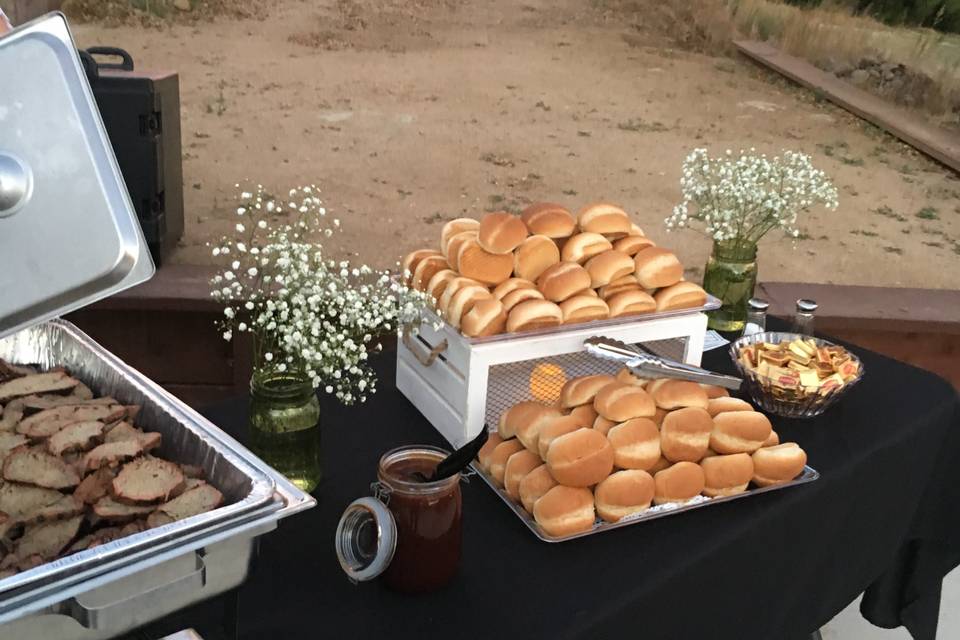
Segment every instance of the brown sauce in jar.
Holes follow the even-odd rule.
[[[461,519],[462,503],[458,475],[435,482],[423,482],[414,473],[419,472],[428,478],[447,453],[430,447],[414,447],[387,452],[381,459],[378,474],[380,482],[389,490],[388,507],[395,518],[397,530],[397,546],[392,560],[381,578],[390,589],[410,593],[422,593],[432,591],[446,585],[456,573],[461,553]]]

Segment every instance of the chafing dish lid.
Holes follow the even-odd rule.
[[[34,21],[0,37],[0,338],[30,325],[58,316],[149,279],[155,269],[64,16],[56,13]]]

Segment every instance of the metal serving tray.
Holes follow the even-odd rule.
[[[591,530],[566,536],[555,537],[547,535],[521,505],[511,499],[503,489],[499,488],[488,474],[475,464],[471,466],[484,481],[508,506],[540,540],[551,543],[562,542],[596,534],[704,507],[811,482],[819,478],[819,473],[809,466],[805,466],[803,472],[795,479],[787,483],[759,488],[754,488],[736,495],[712,498],[700,495],[691,502],[683,504],[671,503],[652,506],[642,513],[626,517],[615,523],[606,522],[598,517]]]
[[[63,365],[100,395],[111,395],[123,402],[143,405],[137,422],[147,430],[163,434],[160,455],[173,461],[203,466],[208,478],[225,495],[225,506],[197,516],[120,539],[104,545],[50,562],[0,581],[0,624],[38,612],[50,612],[53,605],[104,585],[104,575],[122,576],[135,563],[143,573],[137,581],[150,584],[150,567],[163,565],[172,556],[181,555],[248,530],[252,522],[261,522],[260,530],[274,529],[277,519],[313,506],[316,501],[273,472],[239,444],[135,370],[127,366],[68,322],[56,319],[21,331],[0,340],[0,358],[19,363],[35,363],[44,368]],[[239,551],[219,558],[215,572],[228,572],[238,577],[237,585],[245,576],[249,552]],[[152,610],[167,612],[161,593],[152,594]],[[176,609],[213,594],[198,588],[192,599]],[[67,637],[108,637],[126,628],[100,630],[107,635],[79,635]],[[89,620],[82,607],[73,606],[68,613]],[[111,614],[100,610],[97,620],[111,620]],[[175,597],[182,600],[187,584],[182,584]],[[130,593],[121,605],[129,608],[129,601],[137,593]],[[136,625],[150,621],[137,617]],[[0,637],[4,637],[5,626],[0,626]]]

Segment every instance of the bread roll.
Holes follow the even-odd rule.
[[[416,250],[406,255],[403,260],[401,271],[403,278],[404,284],[410,284],[415,271],[420,262],[425,258],[437,256],[443,257],[437,250],[422,249]]]
[[[697,407],[688,407],[669,412],[664,418],[660,428],[662,454],[673,463],[682,461],[697,462],[701,460],[710,444],[710,439],[713,428],[713,421],[705,409]]]
[[[496,446],[504,441],[497,432],[489,432],[487,440],[478,452],[477,461],[480,467],[484,470],[489,470],[489,464],[491,455]]]
[[[488,471],[491,477],[498,486],[502,487],[504,481],[505,467],[508,460],[514,453],[524,450],[522,443],[516,439],[509,439],[496,446],[490,456]]]
[[[545,415],[560,416],[560,409],[532,401],[521,401],[503,412],[498,423],[498,433],[504,440],[516,437],[521,426],[538,419]]]
[[[787,482],[798,476],[803,470],[807,460],[806,453],[795,443],[790,442],[759,449],[753,453],[754,473],[753,482],[762,487]]]
[[[729,455],[717,455],[705,458],[700,463],[705,478],[704,495],[712,497],[734,495],[745,491],[753,475],[754,469],[753,461],[750,455],[745,453],[740,453]]]
[[[598,392],[606,386],[614,382],[613,376],[602,374],[583,376],[568,380],[562,388],[560,398],[560,404],[564,409],[592,403]]]
[[[415,269],[411,278],[411,287],[419,291],[428,291],[428,284],[436,273],[449,269],[449,265],[444,257],[438,255],[436,256],[429,256],[419,261]]]
[[[769,447],[774,446],[780,444],[779,436],[775,430],[771,430],[771,434],[764,443],[762,447]]]
[[[593,424],[593,428],[598,431],[604,435],[607,435],[610,429],[618,424],[617,422],[607,419],[602,416],[598,415],[595,419]]]
[[[701,493],[705,485],[704,472],[700,466],[692,462],[682,461],[654,474],[655,491],[654,504],[675,503],[686,503]]]
[[[629,236],[644,236],[646,235],[642,229],[635,223],[631,223],[630,231],[628,233]]]
[[[656,425],[649,418],[636,418],[614,426],[607,432],[607,437],[614,450],[614,466],[624,469],[637,469],[646,470],[652,468],[661,457],[660,438],[660,433]]]
[[[613,248],[630,256],[634,256],[641,250],[651,246],[656,246],[655,242],[641,235],[629,235],[613,242]]]
[[[482,248],[489,253],[499,255],[511,254],[527,238],[528,230],[526,226],[520,218],[506,212],[495,212],[484,215],[479,224],[477,241]]]
[[[614,459],[613,449],[606,437],[594,429],[583,428],[560,436],[554,439],[547,450],[546,463],[552,475],[560,484],[572,487],[587,487],[596,484],[608,476],[613,469]]]
[[[636,376],[628,369],[625,367],[619,371],[615,377],[618,382],[629,384],[640,387],[644,387],[647,383],[647,379]]]
[[[649,247],[638,252],[635,256],[635,274],[641,286],[647,289],[655,289],[663,287],[668,287],[680,281],[683,275],[683,267],[673,252],[657,247]]]
[[[701,384],[701,386],[707,394],[708,399],[723,397],[729,397],[730,395],[728,390],[722,387],[715,385]]]
[[[453,271],[459,269],[459,251],[464,243],[471,240],[476,241],[478,235],[476,231],[464,231],[453,236],[448,242],[444,254]]]
[[[629,217],[625,211],[616,205],[604,203],[595,203],[585,207],[578,213],[578,225],[583,231],[603,234],[614,235],[620,237],[625,236],[630,232],[631,224]]]
[[[652,297],[648,294],[642,291],[624,291],[611,296],[606,300],[610,309],[610,317],[619,317],[643,314],[655,311],[655,303]]]
[[[606,300],[616,294],[628,291],[643,291],[633,274],[629,274],[615,279],[608,284],[599,288],[598,291],[600,297]]]
[[[491,297],[476,301],[471,309],[463,315],[460,322],[462,333],[469,337],[484,337],[499,334],[505,330],[507,318],[507,314],[501,301]]]
[[[591,402],[590,403],[575,407],[570,411],[568,415],[573,416],[583,421],[587,427],[591,427],[598,416]]]
[[[673,465],[671,462],[661,455],[661,456],[658,460],[647,472],[654,476],[655,474],[664,469],[668,468]]]
[[[518,277],[530,280],[535,280],[549,267],[560,262],[560,253],[559,249],[553,240],[543,235],[534,235],[525,239],[514,253],[514,274]]]
[[[731,397],[730,396],[713,398],[708,400],[707,409],[708,413],[713,417],[720,413],[735,411],[754,411],[753,407],[747,402],[739,398]]]
[[[514,429],[517,437],[529,451],[539,456],[539,439],[541,430],[547,425],[556,420],[564,417],[556,407],[541,405],[540,410],[528,411],[524,413],[524,418],[516,423]]]
[[[610,420],[621,422],[635,418],[653,416],[656,408],[653,400],[644,389],[631,384],[614,382],[599,390],[594,400],[594,407],[598,414]]]
[[[629,515],[642,512],[649,508],[654,496],[655,491],[653,477],[645,471],[637,470],[626,470],[614,473],[597,485],[594,492],[597,513],[604,520],[610,522],[616,522]]]
[[[438,303],[449,282],[458,276],[455,271],[449,269],[445,269],[437,272],[431,279],[427,286],[427,291],[434,300],[434,304]]]
[[[537,288],[518,288],[505,295],[502,301],[505,311],[508,313],[517,305],[522,302],[535,299],[540,300],[544,300],[543,295]]]
[[[478,282],[470,278],[465,278],[461,276],[450,279],[446,286],[437,303],[437,309],[441,316],[445,317],[453,295],[462,288],[468,286],[483,286]]]
[[[686,407],[699,407],[706,410],[708,403],[706,393],[698,383],[675,379],[658,386],[656,390],[652,392],[653,398],[658,407],[668,410]]]
[[[651,419],[658,427],[662,427],[663,418],[670,412],[661,408],[657,408],[655,414]]]
[[[512,308],[508,314],[507,327],[507,332],[514,332],[527,331],[558,326],[562,323],[562,312],[556,304],[547,300],[531,299],[519,303]]]
[[[560,302],[590,288],[591,279],[589,273],[579,264],[572,262],[560,262],[546,269],[537,280],[537,286],[546,299],[555,302]]]
[[[770,435],[772,428],[770,421],[764,414],[750,410],[726,412],[717,414],[713,420],[714,424],[709,446],[720,454],[751,453],[760,448]]]
[[[546,460],[548,450],[553,441],[559,437],[582,428],[591,428],[592,423],[584,420],[582,416],[576,416],[572,415],[559,416],[553,417],[543,423],[539,433],[537,452],[542,459]]]
[[[458,234],[465,232],[478,232],[479,228],[479,221],[471,218],[458,218],[445,223],[441,232],[441,253],[446,255],[448,245],[451,239]]]
[[[452,297],[445,313],[445,318],[448,323],[455,328],[460,328],[462,318],[472,309],[477,302],[484,299],[493,299],[489,291],[486,287],[479,285],[468,285],[459,289]]]
[[[645,386],[648,393],[653,394],[657,392],[661,386],[665,384],[674,380],[675,379],[669,378],[657,378],[649,381]]]
[[[632,274],[634,267],[633,259],[625,253],[612,249],[591,257],[584,265],[591,278],[590,286],[594,288],[602,287],[621,277]]]
[[[527,207],[521,214],[521,218],[531,233],[543,235],[553,239],[566,238],[574,233],[576,226],[576,221],[571,213],[565,208],[560,205],[552,203],[536,203]]]
[[[657,310],[662,311],[702,307],[706,304],[707,294],[700,286],[688,281],[682,281],[673,285],[658,290],[654,296]]]
[[[578,294],[563,301],[559,305],[563,314],[563,318],[564,324],[574,324],[587,322],[609,318],[609,308],[606,302],[595,296]]]
[[[596,233],[580,233],[569,238],[564,244],[561,250],[561,260],[568,262],[574,262],[582,264],[592,257],[601,253],[612,249],[612,243],[601,235]]]
[[[542,464],[540,457],[535,453],[528,450],[523,450],[511,455],[505,466],[504,475],[504,487],[509,497],[515,500],[520,500],[519,486],[524,477],[534,469]]]
[[[502,301],[506,295],[514,291],[521,289],[536,289],[535,283],[529,280],[517,277],[513,277],[504,281],[495,287],[492,292],[495,298]]]
[[[566,536],[591,530],[595,522],[595,515],[593,493],[588,489],[558,485],[553,487],[540,497],[534,504],[533,513],[536,521],[547,535],[555,537]]]
[[[509,253],[502,255],[489,253],[480,246],[478,240],[469,239],[461,244],[458,252],[457,263],[458,270],[463,276],[472,278],[484,284],[497,285],[509,278],[513,270],[513,256]]]
[[[542,464],[534,469],[521,480],[519,487],[519,493],[521,502],[525,510],[532,515],[535,502],[558,483],[550,474],[546,464]]]

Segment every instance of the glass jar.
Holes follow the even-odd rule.
[[[743,332],[744,336],[752,335],[756,333],[761,333],[766,331],[766,314],[770,304],[766,301],[758,298],[751,298],[748,302],[748,308],[746,322]]]
[[[796,302],[796,309],[791,331],[798,334],[809,336],[814,336],[814,315],[818,307],[817,303],[813,300],[807,299],[798,299]]]
[[[288,373],[255,373],[251,380],[249,421],[250,449],[264,461],[289,479],[301,489],[308,492],[313,490],[321,481],[321,438],[319,422],[320,413],[318,399],[309,379],[304,376]]]
[[[382,577],[386,586],[397,591],[412,593],[422,593],[435,590],[447,584],[454,576],[458,567],[461,551],[461,519],[462,505],[459,474],[433,482],[424,482],[416,476],[415,471],[429,478],[436,467],[450,452],[427,445],[393,449],[380,457],[378,476],[382,491],[388,495],[387,505],[396,524],[396,548],[392,558]]]
[[[722,305],[719,309],[708,312],[709,319],[708,327],[720,331],[741,331],[745,326],[747,314],[747,302],[753,296],[757,275],[757,266],[756,262],[757,246],[751,243],[741,244],[730,242],[714,242],[712,253],[705,268],[703,287],[705,291],[720,299]]]

